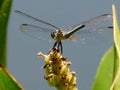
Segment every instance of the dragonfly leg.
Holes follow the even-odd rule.
[[[61,55],[63,51],[62,42],[60,42],[61,51]]]
[[[58,42],[58,49],[60,46],[61,53],[61,55],[63,51],[62,42],[60,42],[62,41]]]
[[[55,48],[57,44],[57,42],[55,42],[53,46],[53,48]]]
[[[61,55],[63,51],[62,42],[61,41],[59,42],[56,41],[54,44],[52,49],[53,49],[57,46],[56,45],[58,46],[56,47],[61,50]],[[59,47],[60,47],[61,48],[59,48]]]
[[[57,41],[56,41],[53,46],[52,48],[49,52],[48,55],[51,51],[52,50],[56,50],[56,48],[55,48],[58,43]]]

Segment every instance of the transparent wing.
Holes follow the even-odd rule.
[[[40,23],[42,23],[46,25],[50,26],[56,29],[61,29],[56,26],[52,24],[42,20],[38,19],[27,14],[17,10],[14,11],[20,15],[25,16],[25,17],[30,19],[34,21],[36,21]]]
[[[27,14],[17,10],[15,10],[16,13],[25,17],[35,22],[32,23],[36,22],[38,22],[34,25],[28,24],[23,24],[20,26],[20,30],[24,33],[32,37],[39,39],[46,40],[50,40],[51,38],[51,32],[56,29],[60,29],[58,27],[52,24],[42,20],[38,19]],[[39,23],[40,25],[40,27],[36,25],[37,24]],[[46,29],[48,28],[52,28],[50,29]],[[45,27],[47,28],[43,28],[44,27]]]
[[[104,41],[107,37],[107,36],[112,34],[112,29],[111,29],[107,27],[112,26],[112,15],[110,14],[105,14],[98,16],[90,19],[79,24],[71,26],[65,29],[65,33],[66,31],[68,35],[71,31],[72,31],[77,27],[81,25],[85,25],[85,27],[81,29],[80,29],[74,33],[75,39],[82,41],[84,43],[86,43],[91,42],[89,43]]]
[[[112,24],[112,15],[110,14],[104,14],[99,16],[98,16],[90,19],[86,21],[83,21],[82,23],[75,25],[69,26],[71,27],[66,28],[67,31],[72,30],[76,27],[78,27],[80,25],[85,25],[87,29],[85,29],[89,31],[87,32],[91,32],[88,30],[90,30],[102,27],[109,27],[105,25],[109,25]],[[85,30],[84,29],[84,31],[85,31]]]
[[[44,28],[37,26],[29,24],[22,24],[20,27],[20,29],[21,31],[29,36],[31,36],[31,37],[43,40],[50,40],[51,38],[51,33],[53,30],[45,28]]]

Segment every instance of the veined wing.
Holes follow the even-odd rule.
[[[93,29],[95,29],[99,28],[98,30],[98,32],[100,28],[101,28],[104,27],[102,28],[107,27],[108,28],[112,23],[112,15],[110,14],[105,14],[98,16],[90,19],[86,21],[83,21],[82,23],[75,25],[73,25],[65,29],[66,31],[70,31],[77,27],[81,25],[86,25],[84,26],[88,29],[83,28],[85,29],[83,32],[85,31],[86,34],[86,32],[92,32]],[[81,32],[82,30],[77,30]],[[88,30],[86,31],[85,30]]]
[[[86,43],[90,41],[88,40],[93,41],[95,41],[95,38],[99,43],[99,40],[103,39],[108,35],[106,34],[110,35],[108,34],[112,33],[112,29],[108,28],[108,27],[112,25],[112,15],[110,14],[105,14],[98,16],[90,19],[79,24],[68,27],[65,31],[67,32],[67,34],[74,30],[76,27],[83,25],[85,25],[85,27],[81,29],[80,29],[74,33],[75,39],[84,40]]]
[[[31,36],[31,37],[43,40],[48,40],[48,42],[51,38],[51,33],[53,30],[45,28],[44,28],[37,26],[29,24],[22,24],[20,27],[20,29],[21,31],[29,36]]]
[[[42,23],[46,25],[50,26],[56,29],[61,29],[56,26],[52,24],[42,20],[38,19],[27,14],[17,10],[15,10],[15,12],[30,19],[34,21],[36,21],[40,23]]]

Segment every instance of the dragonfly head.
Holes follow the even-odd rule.
[[[52,32],[51,31],[51,36],[54,40],[59,41],[63,40],[64,38],[63,34],[61,30],[56,30]]]

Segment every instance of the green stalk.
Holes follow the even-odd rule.
[[[0,0],[0,63],[2,66],[6,66],[7,52],[6,53],[7,47],[7,27],[9,15],[11,6],[12,0]]]

